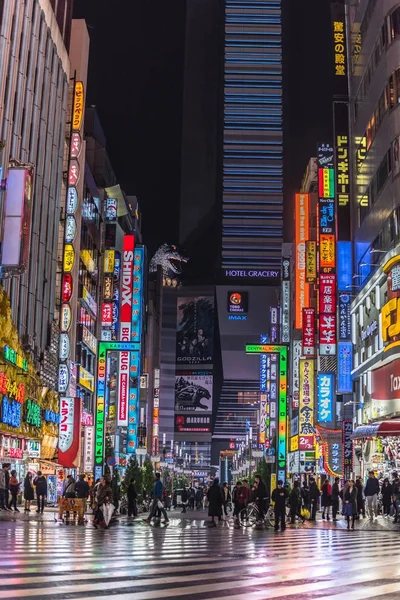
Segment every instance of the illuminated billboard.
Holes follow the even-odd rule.
[[[306,281],[306,242],[308,239],[310,226],[309,219],[310,201],[309,194],[295,194],[295,329],[302,329],[302,310],[309,305],[309,285]]]

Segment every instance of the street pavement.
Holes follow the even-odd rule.
[[[182,600],[210,600],[222,598],[233,600],[289,599],[364,600],[371,598],[394,600],[400,598],[400,528],[381,516],[376,521],[363,520],[356,523],[356,531],[347,531],[342,520],[336,524],[319,521],[315,524],[289,526],[285,532],[251,529],[235,530],[231,519],[214,528],[209,528],[205,512],[182,514],[176,511],[170,512],[170,526],[148,525],[139,518],[120,517],[118,522],[106,530],[93,528],[90,523],[82,526],[55,523],[55,511],[47,511],[42,516],[0,512],[0,599],[55,599],[114,598],[118,600],[148,600],[162,598],[178,598]]]

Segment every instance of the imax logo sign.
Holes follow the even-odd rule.
[[[228,318],[228,320],[235,321],[247,321],[247,315],[229,315]]]

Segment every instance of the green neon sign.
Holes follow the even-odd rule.
[[[277,452],[278,476],[284,479],[286,476],[287,438],[287,373],[288,367],[287,362],[288,350],[287,346],[281,345],[260,344],[256,345],[246,345],[246,354],[279,354],[279,393],[278,416],[278,429]]]
[[[114,351],[120,352],[122,351],[131,352],[140,351],[140,344],[132,342],[106,341],[108,342],[100,342],[98,348],[97,390],[96,411],[95,447],[95,465],[102,467],[104,462],[105,426],[105,400],[106,378],[106,366],[107,352]]]
[[[19,355],[16,351],[9,347],[10,346],[5,345],[3,349],[4,355],[5,360],[15,366],[19,368],[25,372],[27,372],[28,368],[28,361],[23,356]]]

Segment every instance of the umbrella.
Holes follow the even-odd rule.
[[[108,526],[115,509],[115,506],[111,503],[105,503],[101,508],[106,526]]]

